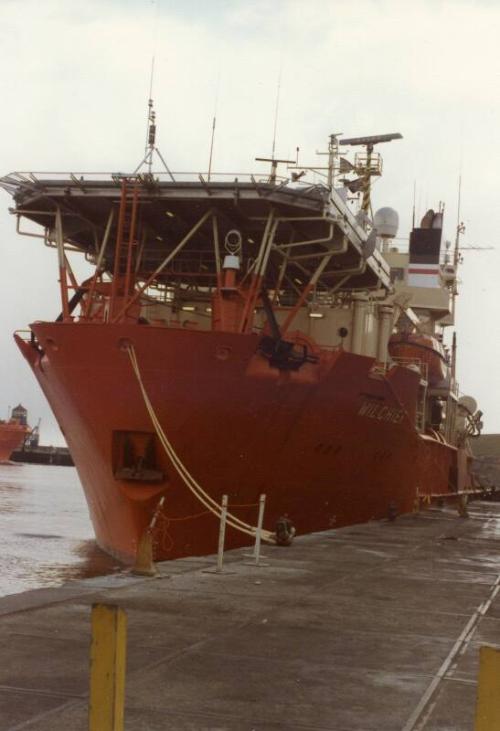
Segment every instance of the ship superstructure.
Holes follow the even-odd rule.
[[[452,356],[442,351],[441,328],[452,321],[457,274],[439,260],[442,215],[431,213],[411,235],[409,253],[396,252],[393,211],[371,215],[370,180],[381,173],[381,159],[374,147],[401,135],[345,139],[348,144],[364,148],[351,163],[339,155],[339,137],[331,135],[324,183],[307,182],[306,168],[293,167],[290,177],[278,176],[278,161],[272,159],[269,177],[159,174],[151,171],[154,134],[146,172],[97,176],[12,173],[0,182],[14,197],[19,229],[23,217],[42,226],[44,243],[57,249],[62,311],[54,322],[33,322],[28,338],[21,333],[15,337],[47,396],[67,440],[84,487],[99,545],[123,559],[132,560],[143,533],[154,523],[156,557],[166,558],[213,551],[216,544],[218,505],[224,493],[232,506],[230,545],[241,545],[253,535],[258,494],[267,493],[266,523],[270,530],[285,511],[302,532],[383,517],[389,509],[408,512],[422,496],[456,496],[471,487],[466,437],[478,428],[479,420],[471,401],[459,402]],[[414,259],[438,250],[431,286],[422,286],[411,278],[429,266]],[[94,273],[79,283],[69,261],[73,252],[83,252]],[[348,198],[360,195],[357,210]]]

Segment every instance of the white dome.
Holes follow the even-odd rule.
[[[477,403],[473,397],[469,396],[462,396],[459,400],[458,404],[461,407],[469,413],[469,414],[474,415],[477,410]]]
[[[373,222],[378,234],[381,238],[392,238],[396,236],[398,230],[399,220],[398,213],[393,209],[389,207],[383,207],[376,212],[374,216]]]

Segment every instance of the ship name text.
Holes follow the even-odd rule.
[[[394,424],[398,424],[402,422],[404,417],[404,411],[400,409],[369,401],[364,401],[359,410],[358,415],[365,416],[376,420],[394,423]]]

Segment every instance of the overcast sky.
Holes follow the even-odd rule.
[[[0,0],[0,93],[2,100],[0,143],[1,175],[16,170],[51,171],[131,171],[143,155],[151,59],[155,55],[154,95],[159,124],[158,145],[172,170],[207,170],[212,117],[217,99],[217,127],[213,168],[219,171],[264,172],[254,158],[271,153],[277,84],[282,69],[276,153],[289,157],[299,145],[301,161],[315,161],[315,150],[325,148],[329,133],[342,132],[350,136],[400,131],[405,139],[384,146],[384,176],[374,189],[374,208],[387,204],[399,210],[402,236],[409,234],[415,180],[419,212],[445,201],[445,238],[455,238],[458,177],[462,170],[462,219],[467,225],[463,245],[494,248],[464,252],[457,323],[459,350],[458,373],[462,392],[474,394],[485,413],[485,431],[500,431],[500,392],[498,388],[500,243],[496,218],[499,191],[500,55],[498,48],[500,2],[423,1],[253,0]],[[56,254],[37,240],[16,236],[9,195],[0,191],[1,286],[0,331],[0,416],[20,400],[29,410],[31,424],[42,418],[42,442],[53,443],[62,440],[33,376],[12,342],[12,332],[37,319],[54,319],[59,312]]]

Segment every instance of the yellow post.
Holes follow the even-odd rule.
[[[124,731],[124,708],[126,657],[126,636],[127,620],[125,611],[114,605],[94,604],[92,610],[92,638],[90,660],[90,692],[89,715],[89,731]]]
[[[500,649],[484,646],[480,648],[480,663],[477,698],[475,727],[475,731],[497,731],[500,727]]]

